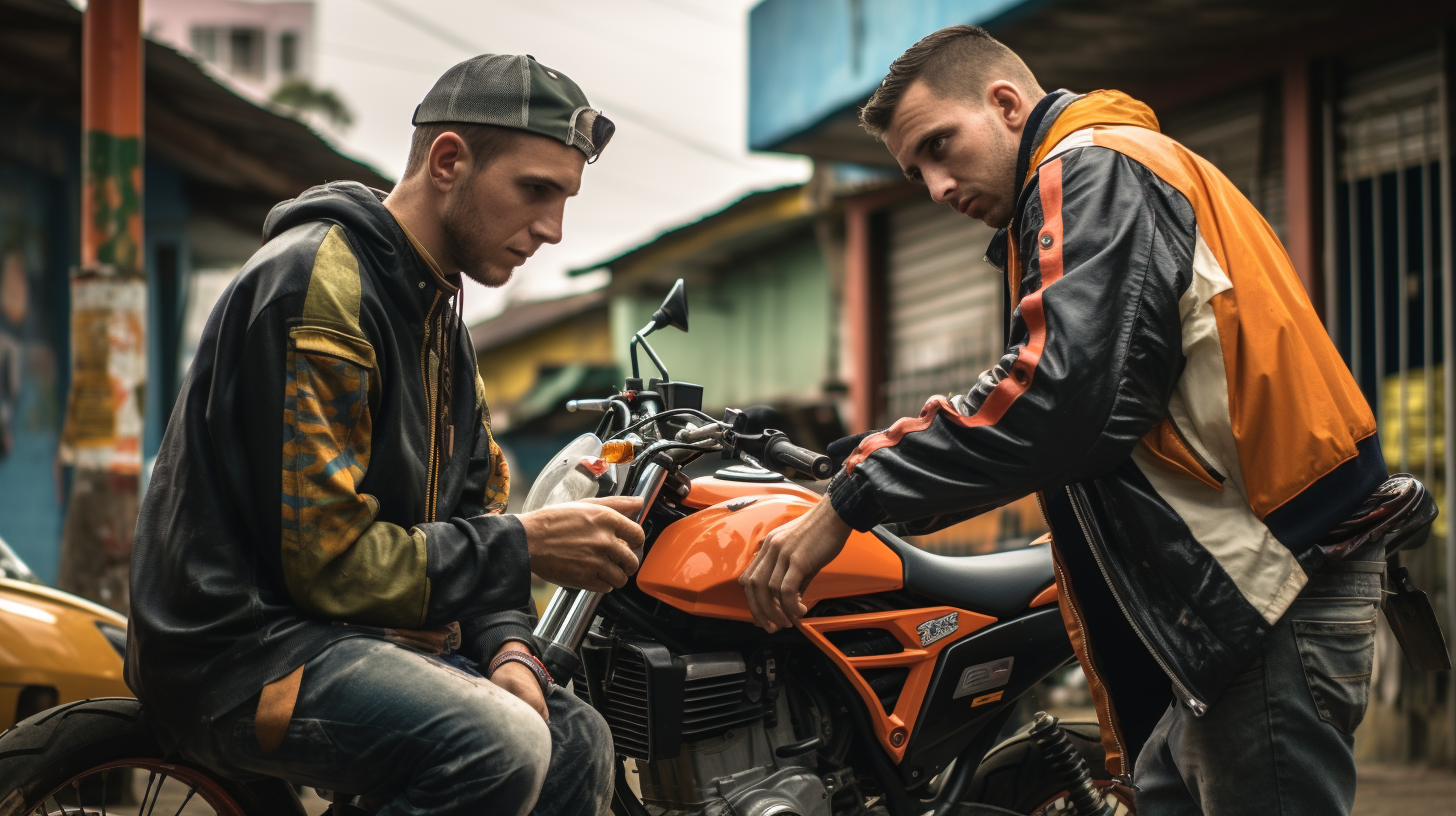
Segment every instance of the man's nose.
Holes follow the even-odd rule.
[[[933,171],[925,175],[925,182],[932,200],[941,204],[954,204],[954,194],[956,190],[955,180],[948,174]]]
[[[564,212],[563,208],[547,215],[533,223],[531,230],[533,237],[545,244],[558,244],[563,238],[563,220]]]

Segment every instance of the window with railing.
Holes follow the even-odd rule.
[[[192,51],[204,61],[215,63],[218,61],[218,28],[211,26],[194,26],[190,32]]]
[[[265,38],[263,29],[240,27],[235,27],[229,30],[230,73],[237,76],[255,79],[262,79],[265,73],[264,51],[265,47]]]
[[[1444,288],[1441,256],[1450,230],[1443,230],[1441,190],[1443,128],[1441,118],[1439,55],[1434,48],[1370,64],[1341,65],[1334,78],[1337,89],[1328,116],[1335,147],[1328,162],[1327,246],[1334,262],[1327,267],[1326,323],[1331,334],[1380,422],[1383,448],[1391,468],[1413,472],[1430,482],[1438,481],[1444,453]]]

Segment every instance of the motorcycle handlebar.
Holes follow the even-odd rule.
[[[831,474],[831,459],[827,456],[793,444],[786,436],[775,434],[764,443],[763,458],[770,466],[780,468],[794,468],[817,480],[827,479]]]
[[[604,412],[608,410],[612,401],[611,399],[577,399],[567,401],[566,406],[566,410],[572,414],[579,411],[600,412]]]

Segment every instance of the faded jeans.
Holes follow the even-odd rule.
[[[260,751],[254,725],[256,699],[225,715],[182,747],[182,755],[233,777],[274,776],[307,786],[362,795],[381,805],[380,816],[441,816],[486,814],[607,814],[615,768],[611,737],[603,717],[564,689],[554,688],[548,699],[549,724],[521,700],[472,672],[392,643],[362,637],[339,641],[306,664],[296,705],[282,745],[268,754]]]
[[[1350,814],[1356,787],[1353,734],[1366,712],[1370,686],[1377,612],[1381,595],[1381,575],[1375,572],[1331,571],[1315,575],[1267,636],[1263,653],[1200,718],[1176,702],[1162,717],[1138,759],[1134,775],[1138,816],[1179,816],[1252,814],[1288,816]],[[1379,567],[1384,552],[1353,552],[1346,561]]]

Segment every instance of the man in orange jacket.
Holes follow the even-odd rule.
[[[1352,735],[1366,710],[1383,555],[1380,540],[1351,552],[1326,536],[1366,505],[1387,480],[1373,414],[1319,321],[1280,242],[1261,215],[1215,167],[1163,134],[1150,108],[1118,91],[1045,93],[1020,58],[979,28],[958,25],[927,36],[898,59],[862,113],[862,125],[885,143],[909,179],[925,184],[932,198],[1000,230],[987,256],[1007,272],[1014,310],[1005,355],[961,396],[931,398],[920,415],[860,438],[817,508],[771,535],[741,579],[758,622],[770,630],[793,625],[807,610],[800,599],[810,579],[840,551],[849,532],[893,521],[926,532],[1036,492],[1052,529],[1064,620],[1096,701],[1109,771],[1136,789],[1140,814],[1350,812],[1355,784]]]

